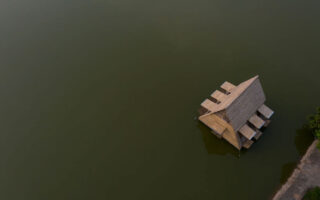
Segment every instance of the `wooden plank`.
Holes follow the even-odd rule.
[[[253,124],[257,129],[260,129],[265,123],[265,121],[255,114],[250,118],[249,117],[249,122]]]
[[[216,121],[214,120],[216,119],[209,117],[211,116],[206,116],[208,117],[200,118],[200,121],[204,123],[206,125],[211,129],[216,132],[216,133],[221,135],[224,131],[227,128],[221,125]]]
[[[251,140],[246,140],[243,144],[242,146],[247,149],[249,149],[254,142]]]
[[[258,130],[255,136],[253,137],[257,140],[261,137],[262,133],[262,132]]]
[[[272,110],[264,104],[257,110],[262,114],[262,115],[268,119],[270,119],[270,118],[274,113],[274,111]]]
[[[246,124],[239,129],[239,133],[240,133],[249,140],[251,140],[255,135],[257,133]]]
[[[266,120],[266,124],[265,122],[264,127],[267,127],[271,122],[271,120]]]
[[[212,97],[221,102],[227,97],[227,95],[218,90],[214,91],[211,95],[211,97]]]
[[[208,99],[207,99],[201,103],[201,106],[205,108],[210,111],[212,111],[216,108],[218,104],[215,103]]]
[[[232,89],[236,88],[234,87],[237,87],[229,82],[225,81],[220,87],[226,91],[230,93],[231,93]]]
[[[206,113],[211,112],[205,108],[201,106],[200,107],[198,110],[198,111],[199,116],[206,114]]]

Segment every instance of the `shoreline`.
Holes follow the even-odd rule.
[[[306,152],[293,172],[287,180],[285,184],[282,185],[272,198],[272,200],[301,200],[308,189],[316,186],[320,186],[320,150],[316,147],[319,140],[314,140]]]

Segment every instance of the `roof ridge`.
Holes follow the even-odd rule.
[[[236,99],[237,99],[242,96],[247,89],[253,84],[253,82],[259,78],[259,75],[257,75],[241,83],[237,86],[236,85],[236,90],[239,86],[240,87],[241,84],[244,84],[248,82],[250,83],[244,87],[240,94],[233,99],[226,107],[226,108],[232,105]]]
[[[226,100],[220,104],[219,103],[219,107],[214,111],[211,113],[216,113],[225,109],[232,105],[236,99],[240,97],[249,87],[253,82],[259,78],[259,76],[257,75],[245,81],[236,86],[233,90],[230,95],[229,94]],[[247,83],[248,83],[247,85],[243,86],[246,82]],[[242,86],[244,87],[242,89],[241,86]],[[241,88],[242,90],[242,91],[240,90]]]
[[[259,76],[257,75],[237,85],[229,95],[227,95],[227,97],[224,101],[219,104],[218,105],[216,109],[209,112],[204,115],[208,115],[216,113],[226,109],[233,104],[235,100],[241,96],[249,87],[253,82],[259,78]],[[238,91],[243,84],[244,84],[247,83],[249,84],[245,86],[242,91]],[[239,94],[236,94],[237,93]]]

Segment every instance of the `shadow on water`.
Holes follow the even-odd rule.
[[[209,154],[224,155],[228,155],[228,154],[232,155],[236,157],[239,157],[240,155],[239,151],[227,142],[225,140],[217,138],[217,137],[210,132],[210,129],[203,124],[199,122],[198,123],[197,125],[200,130],[202,134],[202,136],[206,149],[208,153]],[[242,152],[241,155],[243,154]]]
[[[285,164],[282,167],[281,175],[280,179],[280,183],[283,184],[285,183],[292,173],[297,165],[297,162],[289,162]]]
[[[309,129],[307,124],[304,124],[301,128],[296,130],[295,142],[296,148],[298,152],[300,157],[301,157],[304,155],[308,148],[312,143],[314,139],[314,137]],[[285,183],[286,181],[290,176],[293,172],[297,165],[299,161],[294,161],[296,162],[289,162],[283,165],[280,179],[281,184]]]
[[[295,142],[296,147],[298,152],[300,156],[304,155],[304,154],[313,141],[314,139],[313,133],[312,135],[310,128],[309,130],[307,123],[306,125],[305,123],[301,128],[296,131]]]

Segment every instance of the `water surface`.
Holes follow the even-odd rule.
[[[13,1],[3,0],[0,4],[0,118],[0,199],[17,200],[106,199],[110,200],[127,199],[173,199],[220,199],[268,199],[284,180],[287,172],[301,155],[299,133],[307,115],[319,105],[320,29],[319,1],[277,0],[240,1],[232,0],[169,1],[87,0],[51,1],[45,0]],[[196,112],[201,102],[225,80],[237,84],[259,73],[267,98],[267,104],[277,112],[262,138],[248,151],[239,152],[225,142],[214,137],[206,127],[195,120]]]

